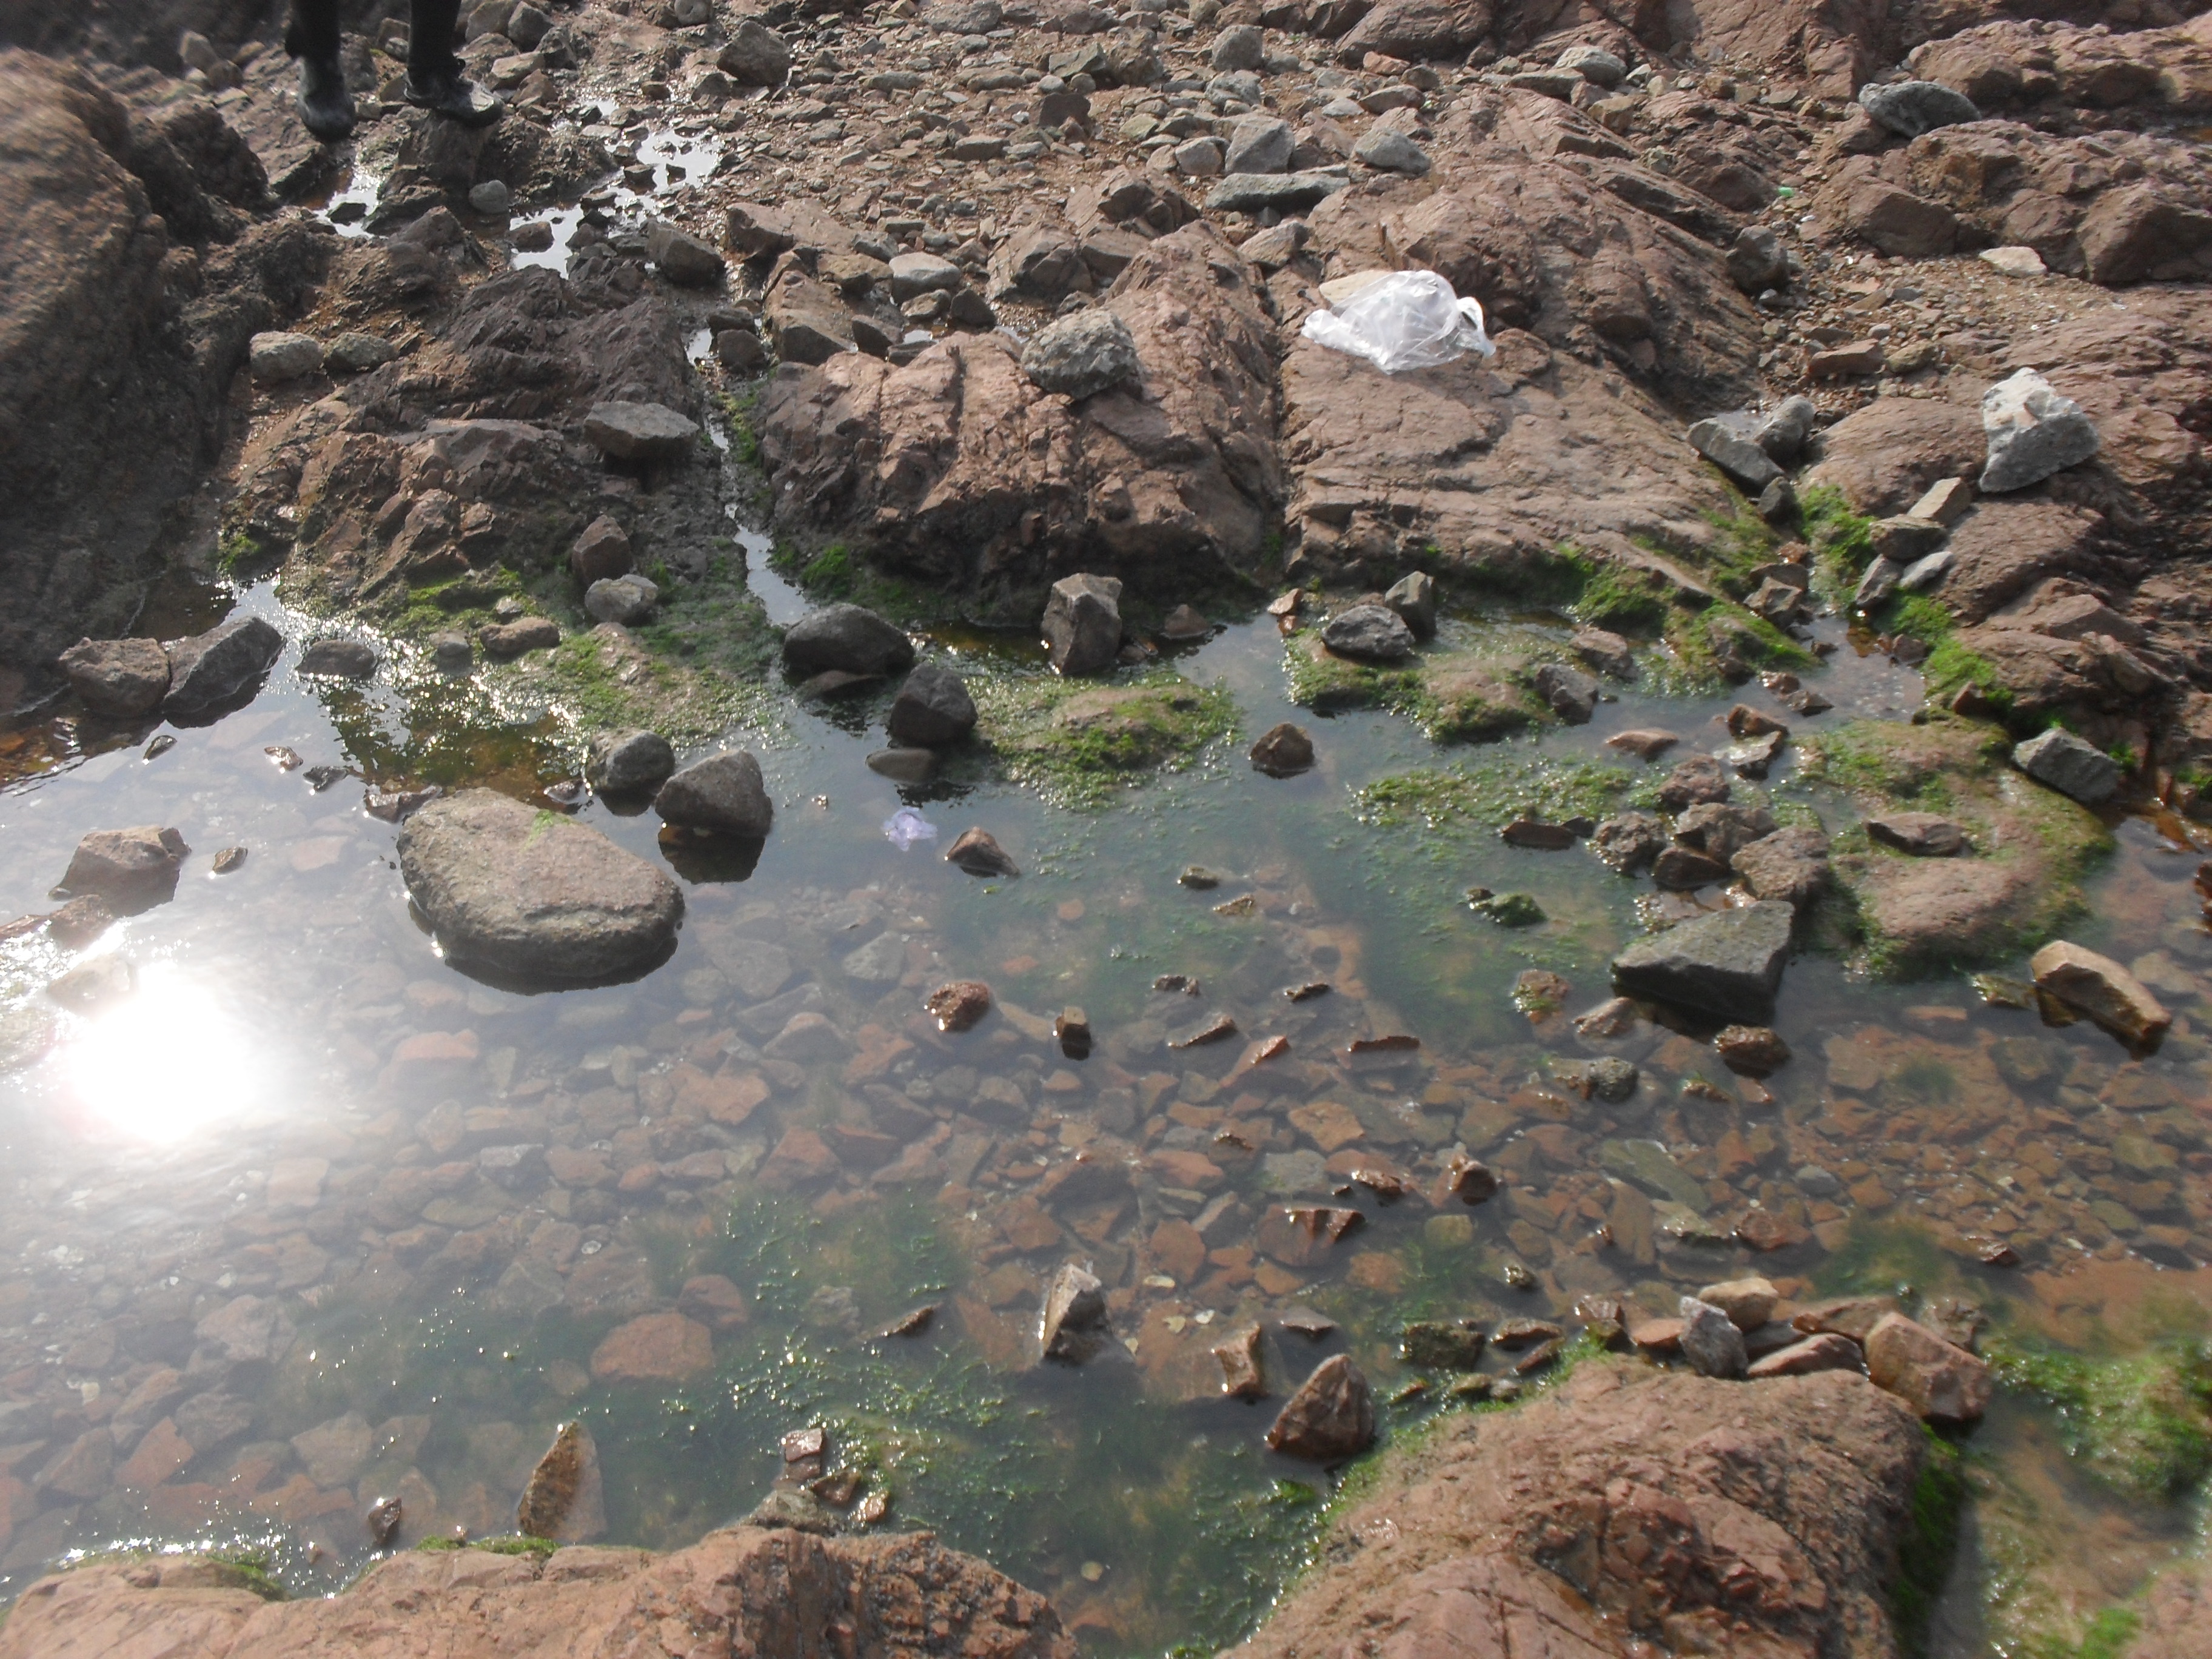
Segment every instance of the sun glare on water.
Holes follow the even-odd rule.
[[[264,1051],[247,1028],[178,963],[156,962],[140,968],[133,991],[87,1022],[69,1042],[62,1059],[67,1088],[90,1118],[134,1139],[156,1142],[177,1142],[246,1115],[258,1105],[270,1083]]]

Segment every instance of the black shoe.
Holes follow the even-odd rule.
[[[419,79],[410,71],[402,88],[404,101],[452,119],[469,127],[483,127],[497,121],[504,112],[504,101],[456,71],[447,71]]]
[[[328,143],[349,138],[356,128],[356,110],[351,98],[346,89],[342,68],[336,58],[322,59],[303,57],[300,62],[300,83],[295,104],[301,121],[312,135]]]

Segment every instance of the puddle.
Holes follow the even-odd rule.
[[[1796,1296],[1906,1279],[2066,1342],[2123,1341],[2147,1283],[2201,1299],[2198,1273],[2211,949],[2174,842],[2128,824],[2075,938],[2148,965],[2179,1021],[2165,1050],[2134,1064],[2094,1031],[1985,1005],[1962,978],[1873,986],[1817,955],[1792,964],[1775,1024],[1796,1057],[1760,1089],[1717,1067],[1705,1046],[1650,1032],[1636,1095],[1610,1104],[1566,1086],[1569,1037],[1515,1011],[1513,979],[1534,966],[1567,976],[1572,1012],[1605,996],[1604,962],[1639,929],[1638,892],[1585,856],[1361,823],[1359,789],[1438,761],[1519,767],[1540,793],[1563,766],[1620,765],[1604,737],[1658,723],[1704,747],[1736,696],[1666,701],[1632,686],[1582,729],[1442,751],[1395,715],[1295,709],[1273,623],[1241,620],[1176,659],[1187,680],[1226,689],[1247,735],[1291,718],[1314,731],[1322,764],[1290,781],[1254,774],[1234,741],[1085,813],[981,775],[937,786],[926,811],[941,839],[899,851],[881,827],[910,798],[866,768],[885,702],[793,706],[763,761],[779,818],[754,867],[684,878],[689,913],[674,959],[634,986],[523,996],[453,973],[410,918],[389,825],[363,811],[364,786],[483,781],[526,797],[574,769],[569,740],[543,708],[436,679],[402,653],[366,688],[307,684],[290,672],[301,626],[259,587],[238,596],[295,641],[250,707],[142,759],[157,730],[56,719],[0,737],[0,918],[41,910],[79,836],[97,826],[176,824],[195,850],[175,896],[70,954],[33,934],[0,943],[0,1597],[70,1553],[127,1540],[254,1544],[297,1591],[333,1589],[366,1559],[362,1509],[399,1493],[404,1537],[509,1530],[523,1476],[560,1421],[580,1417],[599,1443],[612,1540],[665,1548],[741,1516],[769,1489],[784,1431],[816,1421],[902,1525],[927,1525],[1052,1595],[1094,1654],[1228,1644],[1252,1626],[1310,1543],[1328,1475],[1261,1449],[1269,1408],[1222,1400],[1210,1347],[1242,1323],[1310,1306],[1339,1328],[1267,1337],[1277,1394],[1328,1352],[1352,1351],[1386,1396],[1416,1379],[1395,1345],[1413,1317],[1562,1316],[1594,1292],[1662,1310],[1699,1283],[1763,1270]],[[1115,1343],[1083,1368],[1029,1363],[1042,1285],[1065,1261],[1087,1261],[1110,1288]],[[2054,1479],[2033,1409],[1989,1431],[1985,1452],[2051,1540],[2111,1513],[2110,1499]],[[1462,1144],[1499,1170],[1508,1190],[1477,1210],[1376,1201],[1353,1167],[1425,1174]],[[1840,707],[1808,727],[1916,705],[1917,678],[1837,636],[1820,688]],[[986,698],[1050,686],[1027,640],[947,635]],[[129,963],[136,987],[101,1012],[78,1012],[46,994],[58,974],[102,953]],[[1349,1204],[1364,1218],[1341,1246],[1309,1249],[1262,1224],[1285,1200]],[[705,1327],[710,1353],[625,1358],[612,1334],[672,1310]],[[987,981],[996,1008],[970,1032],[939,1032],[921,1000],[954,978]],[[984,826],[1021,864],[1018,880],[975,881],[943,861],[944,842]],[[736,528],[747,584],[780,624],[808,606],[768,565],[769,538]],[[1519,933],[1471,913],[1460,895],[1473,884],[1531,894],[1552,921]],[[2179,1517],[2146,1505],[2106,1589],[2169,1547]],[[657,863],[656,821],[589,800],[578,818]],[[2019,1240],[2029,1269],[1992,1269],[1931,1242],[1969,1231]],[[1455,618],[1448,642],[1560,635],[1556,619]],[[1729,1236],[1753,1211],[1778,1218],[1790,1243],[1756,1256]],[[1098,1036],[1087,1058],[1062,1053],[1048,1022],[1075,1005]],[[1237,1021],[1236,1041],[1170,1047],[1214,1014]],[[920,1338],[875,1334],[921,1304],[940,1310]],[[178,593],[158,613],[181,624],[227,601]],[[1777,793],[1846,821],[1841,803],[1799,792],[1785,763]],[[1403,1033],[1419,1045],[1353,1056],[1353,1039]],[[1395,1430],[1433,1408],[1434,1392],[1384,1413]],[[1247,1061],[1248,1040],[1280,1036],[1286,1057]]]

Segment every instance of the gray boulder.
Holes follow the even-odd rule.
[[[1416,647],[1415,636],[1405,620],[1387,605],[1365,604],[1354,605],[1334,615],[1322,630],[1323,646],[1338,655],[1364,661],[1398,662],[1413,656]]]
[[[171,672],[168,657],[158,642],[145,638],[95,641],[87,637],[61,654],[57,665],[88,708],[97,714],[125,720],[147,714],[161,704],[169,689]]]
[[[1258,70],[1264,61],[1264,33],[1257,24],[1234,24],[1218,32],[1212,44],[1209,62],[1216,71]]]
[[[1101,307],[1088,307],[1046,326],[1031,339],[1022,354],[1021,368],[1042,389],[1079,399],[1140,377],[1141,370],[1134,339],[1127,324],[1117,314]]]
[[[300,333],[273,331],[253,335],[249,346],[249,368],[255,383],[267,385],[282,384],[314,373],[322,368],[325,356],[323,345],[311,337]]]
[[[1231,174],[1209,193],[1206,204],[1210,210],[1248,212],[1256,215],[1270,208],[1285,214],[1302,211],[1348,186],[1349,179],[1334,173],[1314,171],[1273,174]]]
[[[674,827],[757,840],[766,837],[773,824],[773,808],[757,760],[746,750],[725,750],[677,772],[662,785],[653,804],[663,821]]]
[[[915,650],[906,634],[890,621],[857,605],[839,603],[810,613],[787,631],[781,655],[785,670],[796,676],[807,677],[830,671],[870,677],[883,676],[904,671],[915,662]]]
[[[657,732],[639,730],[603,735],[592,741],[586,764],[585,779],[602,796],[629,797],[651,796],[676,770],[676,758],[672,744]]]
[[[1925,81],[1907,81],[1881,85],[1869,84],[1861,88],[1858,101],[1873,118],[1894,134],[1911,139],[1942,127],[1981,120],[1981,113],[1972,101],[1963,94],[1939,82]]]
[[[1686,1295],[1680,1299],[1679,1309],[1682,1327],[1679,1342],[1684,1357],[1698,1374],[1717,1378],[1741,1378],[1747,1369],[1747,1354],[1742,1332],[1722,1308]]]
[[[641,625],[653,617],[660,595],[657,586],[641,574],[632,573],[591,583],[584,597],[584,609],[597,621],[628,627]]]
[[[1743,292],[1753,295],[1786,284],[1789,267],[1785,251],[1778,235],[1768,227],[1751,224],[1739,232],[1724,260],[1731,281]]]
[[[586,414],[585,437],[605,456],[615,460],[657,464],[684,460],[695,451],[700,429],[696,422],[663,404],[617,401],[594,404]]]
[[[740,20],[716,58],[716,66],[737,86],[781,87],[788,75],[793,59],[792,49],[781,35],[750,17]]]
[[[1749,435],[1770,458],[1785,465],[1795,462],[1805,449],[1818,415],[1817,406],[1808,398],[1801,395],[1790,397],[1755,423]]]
[[[2079,404],[2057,393],[2043,376],[2032,368],[2023,368],[1984,392],[1982,409],[1989,455],[1978,484],[1984,493],[2000,493],[2022,489],[2094,457],[2100,448],[2100,437],[2094,422]]]
[[[1629,945],[1612,963],[1613,983],[1620,992],[1704,1012],[1733,1023],[1759,1024],[1769,1022],[1789,951],[1796,911],[1790,903],[1764,901],[1698,918]]]
[[[204,715],[249,696],[283,651],[284,639],[274,626],[259,617],[246,617],[230,620],[205,633],[165,645],[170,665],[169,689],[162,704],[162,712],[173,720]]]
[[[1620,57],[1596,46],[1580,44],[1565,48],[1553,66],[1559,70],[1577,73],[1593,84],[1608,89],[1618,86],[1627,75],[1628,67]]]
[[[97,895],[118,914],[125,914],[167,901],[173,893],[184,859],[191,850],[176,829],[148,825],[118,830],[95,830],[82,837],[58,890],[70,896]]]
[[[1693,449],[1711,461],[1745,492],[1755,495],[1784,475],[1781,468],[1756,441],[1739,428],[1738,423],[1710,417],[1691,426],[1686,435]]]
[[[1113,665],[1120,651],[1122,626],[1118,604],[1122,585],[1118,579],[1079,573],[1054,583],[1042,620],[1042,634],[1054,669],[1063,675],[1081,675],[1100,672]]]
[[[2119,787],[2121,774],[2118,764],[2108,756],[2071,732],[2056,726],[2013,749],[2012,762],[2030,777],[2084,804],[2097,805],[2111,799]]]
[[[1877,556],[1866,568],[1855,591],[1852,602],[1854,608],[1869,611],[1884,603],[1897,592],[1905,569],[1887,556]]]
[[[342,332],[331,341],[325,355],[325,366],[350,374],[365,374],[398,358],[398,348],[380,336],[357,331]]]
[[[519,981],[556,983],[598,981],[629,975],[655,966],[672,949],[684,910],[683,893],[666,874],[590,828],[488,790],[471,789],[430,802],[407,819],[398,839],[400,868],[410,894],[452,963]]]
[[[1767,835],[1735,851],[1729,863],[1755,897],[1801,908],[1824,890],[1831,877],[1830,845],[1826,834],[1813,825],[1798,824]]]
[[[1410,137],[1393,129],[1376,128],[1365,135],[1354,145],[1354,157],[1371,168],[1416,177],[1425,175],[1433,165],[1427,153]]]
[[[1586,724],[1593,716],[1601,690],[1600,684],[1591,674],[1563,664],[1547,663],[1538,667],[1532,680],[1538,696],[1567,724]]]
[[[1436,635],[1437,586],[1432,577],[1418,570],[1404,576],[1383,594],[1383,604],[1399,615],[1417,639],[1426,641]]]
[[[375,649],[364,641],[339,636],[322,639],[309,644],[297,662],[297,672],[304,675],[317,675],[351,680],[365,679],[374,672],[379,659]]]
[[[656,221],[647,226],[646,242],[647,258],[659,266],[669,281],[680,286],[708,288],[716,286],[722,279],[726,264],[720,253],[705,242],[670,224]]]
[[[1239,118],[1230,131],[1224,170],[1229,173],[1279,174],[1287,171],[1295,146],[1295,136],[1287,121],[1266,114],[1250,114]]]
[[[886,721],[887,732],[896,742],[933,748],[958,743],[973,732],[978,720],[976,708],[960,675],[940,664],[923,663],[914,668],[895,699]]]

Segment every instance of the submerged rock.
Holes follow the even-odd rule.
[[[1103,1285],[1095,1275],[1072,1262],[1060,1267],[1048,1287],[1042,1315],[1041,1340],[1042,1352],[1047,1358],[1078,1364],[1102,1349],[1108,1337],[1108,1310]]]
[[[1756,1024],[1770,1018],[1789,951],[1796,911],[1787,903],[1764,901],[1698,918],[1632,945],[1613,961],[1613,979],[1617,988],[1627,995],[1648,997],[1707,1012],[1728,1020]]]
[[[177,829],[148,825],[118,830],[90,832],[81,839],[56,893],[73,896],[96,896],[118,914],[152,907],[173,896],[184,858],[191,850]]]
[[[399,863],[411,899],[425,916],[450,961],[530,982],[574,982],[616,978],[653,966],[672,948],[684,910],[683,896],[671,878],[592,829],[483,789],[470,789],[429,803],[408,818],[398,836]]]
[[[562,1543],[582,1543],[601,1535],[606,1528],[602,1479],[595,1441],[580,1423],[572,1421],[561,1425],[551,1445],[534,1468],[516,1510],[516,1530],[526,1536],[550,1539]]]
[[[677,772],[663,784],[653,799],[654,811],[672,827],[754,840],[764,839],[773,826],[773,809],[757,760],[747,750],[725,750]]]
[[[1339,1354],[1322,1362],[1286,1403],[1267,1433],[1266,1443],[1272,1450],[1313,1462],[1334,1462],[1357,1455],[1373,1442],[1376,1423],[1374,1402],[1367,1380],[1349,1355]]]

